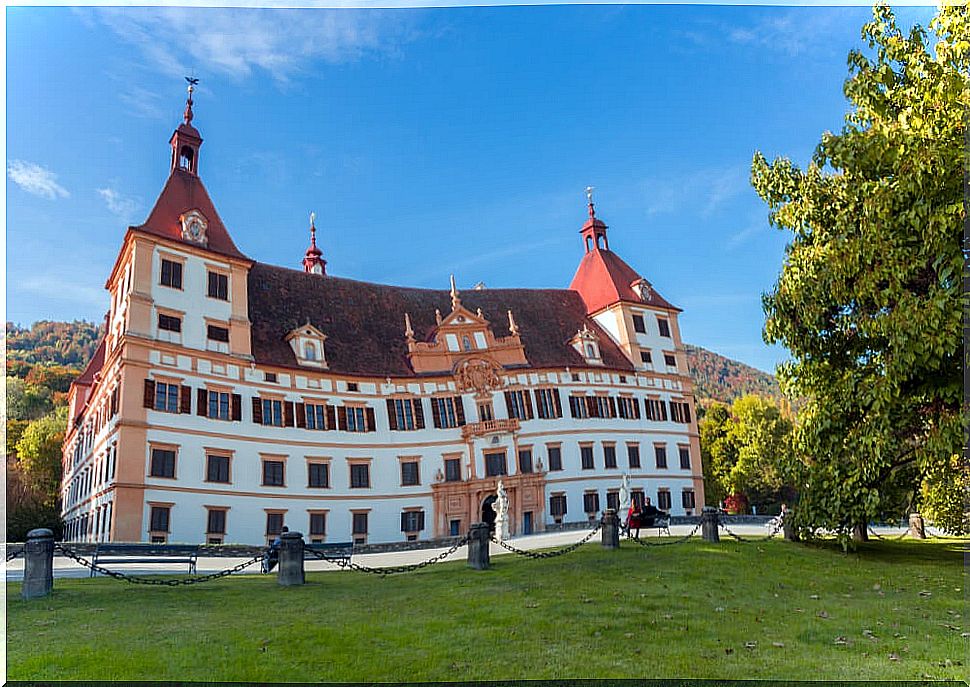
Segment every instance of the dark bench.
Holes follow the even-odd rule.
[[[661,513],[652,517],[652,524],[647,524],[651,518],[646,518],[636,515],[631,517],[627,534],[630,535],[633,531],[642,530],[657,529],[657,537],[664,533],[669,536],[670,532],[669,528],[670,518],[669,514],[665,513]]]
[[[101,543],[96,546],[93,558],[93,564],[104,566],[108,564],[112,565],[150,563],[188,563],[188,573],[192,574],[196,573],[196,564],[199,545],[165,544],[123,544]],[[95,571],[91,570],[91,577],[95,576]]]
[[[328,560],[339,560],[350,561],[353,553],[353,542],[333,543],[309,543],[305,544],[305,557],[307,556],[306,550],[311,550],[326,557]],[[313,556],[310,558],[317,558]]]

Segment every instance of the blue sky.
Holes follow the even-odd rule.
[[[313,209],[330,274],[371,281],[446,289],[452,272],[462,288],[483,280],[489,287],[567,287],[583,252],[578,230],[585,218],[585,186],[594,185],[598,215],[609,225],[611,247],[680,308],[683,339],[771,372],[787,353],[763,343],[761,298],[778,276],[787,236],[767,225],[767,211],[747,182],[753,151],[807,161],[823,130],[839,130],[847,105],[842,94],[847,52],[861,46],[860,27],[871,14],[864,8],[669,6],[553,6],[390,10],[236,10],[205,8],[7,8],[7,319],[24,324],[40,319],[100,319],[108,305],[103,286],[127,226],[143,222],[168,174],[170,133],[179,122],[185,99],[183,74],[199,76],[194,123],[203,134],[200,173],[239,248],[258,261],[298,267],[308,241],[308,214]],[[902,23],[929,23],[931,8],[900,8]]]

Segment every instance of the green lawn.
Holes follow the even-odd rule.
[[[7,584],[9,679],[316,681],[495,680],[519,678],[674,677],[833,679],[918,679],[926,677],[968,679],[968,649],[963,541],[872,542],[847,555],[835,546],[812,547],[780,541],[710,544],[693,539],[687,544],[646,549],[627,543],[616,553],[592,543],[567,556],[537,561],[509,556],[494,557],[492,570],[477,573],[458,561],[384,579],[353,572],[311,573],[304,587],[280,588],[271,576],[236,576],[186,588],[135,586],[105,578],[57,580],[52,597],[23,603],[18,584]]]

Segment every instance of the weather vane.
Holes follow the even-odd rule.
[[[591,185],[586,187],[586,192],[587,198],[589,203],[592,204],[592,193],[594,189]]]
[[[311,227],[315,227],[315,216],[316,218],[315,212],[311,211],[310,216],[310,221]]]
[[[199,79],[194,77],[184,76],[185,80],[187,81],[189,85],[188,89],[190,93],[194,90],[194,86],[199,83]]]

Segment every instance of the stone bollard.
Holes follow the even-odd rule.
[[[283,586],[296,586],[305,584],[304,557],[304,542],[302,533],[290,531],[282,533],[279,554],[278,583]]]
[[[486,523],[472,523],[469,533],[468,552],[468,565],[477,570],[487,570],[490,566],[490,526]]]
[[[54,541],[53,532],[49,529],[33,529],[28,534],[24,549],[25,566],[22,587],[22,598],[26,600],[44,597],[51,593],[53,585],[53,563]]]
[[[702,509],[701,518],[701,531],[703,540],[714,543],[719,543],[719,511],[715,508],[706,506]]]
[[[620,521],[618,515],[613,509],[607,509],[602,516],[601,525],[602,547],[609,549],[618,549],[620,545],[619,529]]]
[[[925,524],[924,519],[920,513],[911,513],[909,516],[909,527],[908,534],[912,537],[918,539],[926,539]]]

